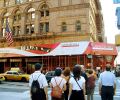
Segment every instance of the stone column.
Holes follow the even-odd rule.
[[[2,26],[2,20],[0,20],[0,37],[3,37]],[[1,17],[0,19],[2,19]]]
[[[25,28],[26,30],[25,26],[26,28],[25,22],[26,24],[26,15],[27,14],[23,13],[21,15],[21,31],[20,35],[24,35],[26,33]]]
[[[40,24],[39,26],[40,22],[40,12],[41,11],[37,10],[35,12],[35,20],[34,27],[34,31],[36,35],[39,34],[40,34],[40,26],[39,28]]]

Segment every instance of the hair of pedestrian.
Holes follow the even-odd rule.
[[[35,70],[40,70],[42,66],[42,64],[38,63],[36,63],[35,66]]]
[[[64,72],[63,70],[63,75],[66,76],[70,76],[70,67],[65,67]]]
[[[80,78],[81,72],[81,67],[77,66],[73,68],[73,74],[75,79],[78,78]]]
[[[55,76],[60,76],[62,72],[62,69],[59,67],[58,66],[55,70]]]

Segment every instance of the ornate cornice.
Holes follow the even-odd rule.
[[[84,4],[79,4],[73,5],[63,6],[51,8],[50,9],[51,12],[54,12],[68,10],[76,9],[85,8],[90,8],[90,4],[88,3]]]

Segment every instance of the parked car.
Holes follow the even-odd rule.
[[[0,83],[5,80],[4,76],[0,75]]]
[[[17,71],[8,71],[0,75],[3,75],[5,79],[6,80],[19,81],[20,81],[24,82],[29,81],[29,77],[30,75],[29,74],[25,74]]]
[[[45,74],[48,84],[51,80],[51,77],[52,79],[55,75],[55,71],[49,71]]]

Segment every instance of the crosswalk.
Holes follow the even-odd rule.
[[[1,92],[0,90],[0,98],[1,96],[0,100],[11,100],[15,99],[20,100],[30,100],[30,94],[29,90],[28,83],[25,83],[24,85],[24,82],[22,86],[21,83],[17,82],[19,83],[15,83],[9,82],[11,83],[6,83],[1,85],[0,83],[0,88]],[[117,81],[116,95],[114,96],[114,100],[120,100],[120,78],[117,78],[116,83]],[[98,83],[98,79],[96,82],[96,85],[94,93],[94,100],[101,100],[101,98],[99,94]],[[4,90],[4,88],[8,89],[6,88],[11,89],[16,89],[14,92],[4,91],[1,90],[3,87]],[[47,100],[51,100],[51,95],[50,97],[51,90],[52,89],[48,88],[48,97],[49,99]],[[20,89],[18,90],[22,89],[20,90],[24,89],[22,90],[24,91],[18,92],[16,90]],[[14,85],[12,84],[16,84],[16,86]]]

